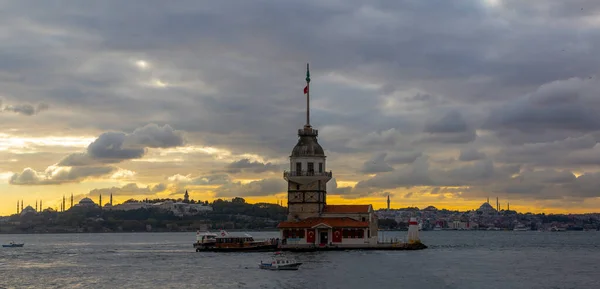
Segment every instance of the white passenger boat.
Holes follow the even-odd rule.
[[[275,254],[269,262],[265,262],[261,261],[259,265],[260,270],[261,269],[272,270],[298,270],[301,263],[294,260],[289,259],[285,258],[280,254],[282,253],[275,253]]]

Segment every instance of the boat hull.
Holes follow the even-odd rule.
[[[262,245],[253,246],[239,247],[223,247],[209,246],[205,246],[194,244],[197,252],[269,252],[276,251],[278,247],[276,244]]]
[[[266,263],[261,263],[259,266],[260,269],[273,270],[298,270],[299,268],[302,263],[285,264],[286,265],[273,266],[272,264]]]
[[[7,248],[18,247],[22,247],[25,245],[23,244],[7,244],[9,245],[4,244],[1,246]]]

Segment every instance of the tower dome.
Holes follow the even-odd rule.
[[[299,138],[298,142],[292,151],[291,157],[321,156],[325,156],[323,148],[320,145],[317,140],[318,130],[313,129],[306,125],[305,128],[298,131]]]
[[[326,171],[326,157],[323,149],[317,140],[318,130],[312,128],[310,124],[310,89],[309,91],[310,77],[309,68],[307,63],[306,87],[303,89],[306,96],[306,123],[303,128],[298,130],[298,141],[292,151],[290,158],[290,171],[284,171],[283,177],[288,183],[288,221],[300,220],[312,217],[318,217],[322,214],[326,204],[326,184],[332,177],[332,173]]]

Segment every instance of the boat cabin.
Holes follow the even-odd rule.
[[[201,244],[214,243],[216,242],[217,234],[213,233],[200,233],[199,230],[196,234],[196,239],[197,243]]]
[[[254,242],[254,239],[251,237],[235,237],[227,236],[225,237],[217,237],[216,239],[216,243],[220,244],[233,243],[245,243]]]

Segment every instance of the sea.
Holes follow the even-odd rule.
[[[600,232],[474,231],[420,231],[421,240],[430,248],[418,251],[344,251],[301,253],[286,253],[303,264],[298,271],[271,271],[258,269],[258,262],[269,259],[272,253],[223,253],[195,252],[192,244],[195,240],[195,233],[166,233],[20,234],[0,235],[0,243],[25,242],[24,248],[0,248],[0,288],[287,288],[292,289],[347,288],[513,288],[600,288]],[[247,232],[257,239],[277,237],[277,232]],[[385,238],[405,238],[407,232],[379,232]]]

